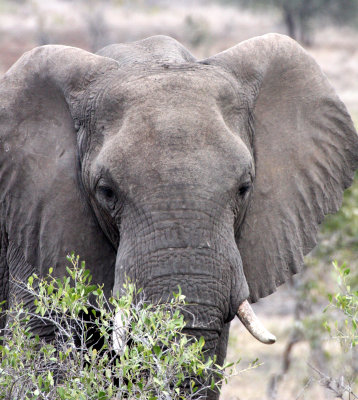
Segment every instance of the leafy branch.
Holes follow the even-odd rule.
[[[124,287],[124,294],[120,297],[105,298],[102,286],[91,284],[91,276],[84,263],[72,254],[68,259],[71,265],[67,270],[68,276],[56,279],[51,268],[47,277],[43,279],[34,274],[29,279],[27,284],[16,283],[34,299],[33,306],[26,307],[20,302],[13,301],[10,309],[6,311],[7,323],[0,339],[0,398],[12,400],[90,400],[131,399],[162,400],[205,399],[208,390],[218,390],[222,382],[226,381],[230,375],[237,374],[237,363],[218,366],[213,359],[205,355],[203,338],[197,339],[183,333],[185,322],[181,310],[185,303],[185,298],[180,291],[164,304],[154,305],[146,302],[134,285],[128,282]],[[54,337],[50,340],[40,337],[33,328],[40,325],[53,326]],[[256,360],[247,369],[258,367]]]

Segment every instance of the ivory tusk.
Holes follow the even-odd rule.
[[[272,344],[276,342],[276,337],[267,330],[263,325],[255,314],[253,310],[246,299],[238,308],[237,315],[240,320],[246,328],[256,339],[265,344]]]

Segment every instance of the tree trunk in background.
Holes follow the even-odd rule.
[[[312,30],[311,19],[312,15],[311,15],[307,12],[308,5],[307,8],[306,7],[302,7],[299,13],[298,19],[300,35],[299,39],[301,43],[305,46],[311,46],[312,44]],[[313,13],[312,9],[311,12]],[[309,5],[310,1],[308,4]]]
[[[297,36],[296,25],[293,12],[288,8],[284,8],[284,18],[288,33],[289,36],[294,39],[297,40]]]

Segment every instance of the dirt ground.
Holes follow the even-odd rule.
[[[120,8],[111,8],[103,3],[98,9],[98,1],[87,2],[71,1],[49,0],[28,2],[20,7],[14,2],[4,2],[0,8],[0,73],[4,73],[24,52],[40,44],[49,43],[59,43],[93,50],[110,43],[137,40],[155,34],[165,34],[175,37],[185,45],[199,58],[214,54],[251,37],[270,32],[285,33],[279,15],[255,14],[234,8],[200,2],[195,6],[189,6],[190,2],[164,2],[166,6],[159,7],[155,1],[141,9],[132,6],[129,0]],[[283,352],[290,333],[295,324],[293,316],[294,301],[289,289],[284,288],[255,305],[255,309],[264,323],[277,337],[277,343],[271,346],[260,344],[245,331],[239,321],[233,321],[231,330],[228,360],[236,360],[243,357],[238,369],[245,369],[248,362],[258,358],[262,365],[252,370],[241,373],[223,387],[222,400],[265,400],[270,377],[280,372]],[[331,28],[327,27],[316,32],[314,45],[307,50],[319,63],[352,115],[354,120],[358,122],[358,33],[347,28]],[[322,389],[318,383],[312,383],[308,378],[315,375],[308,365],[309,349],[305,342],[295,346],[293,352],[292,367],[282,383],[276,398],[280,400],[307,399],[321,400],[335,398],[326,390]]]

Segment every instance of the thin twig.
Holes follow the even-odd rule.
[[[308,363],[308,366],[316,372],[321,378],[318,382],[319,382],[319,384],[331,391],[339,398],[343,399],[343,397],[344,393],[348,393],[350,398],[351,394],[354,398],[354,399],[358,399],[358,395],[357,397],[354,392],[352,392],[350,385],[345,385],[343,376],[338,379],[335,379],[327,375],[315,367]]]

